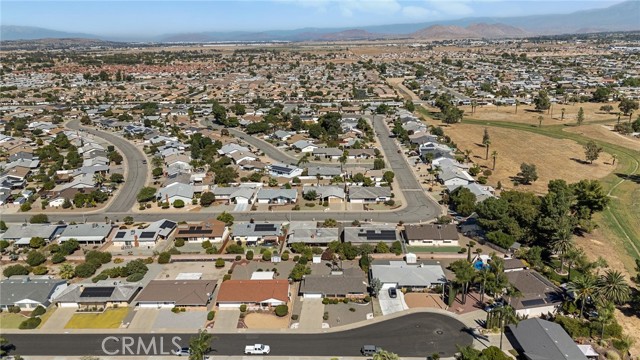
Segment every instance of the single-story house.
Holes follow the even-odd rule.
[[[387,243],[389,245],[394,242],[400,240],[399,234],[394,225],[388,226],[381,225],[379,226],[345,227],[342,234],[342,238],[344,242],[350,242],[355,245],[368,244],[375,246],[377,244],[381,242]]]
[[[269,189],[261,188],[257,194],[257,202],[260,204],[291,204],[296,202],[298,193],[296,189]]]
[[[240,241],[249,246],[275,244],[277,244],[279,238],[282,234],[281,223],[253,222],[238,222],[233,225],[232,236],[233,241]]]
[[[459,235],[456,226],[453,224],[421,224],[419,225],[405,225],[404,236],[409,246],[458,246]]]
[[[290,224],[287,236],[287,245],[290,246],[296,243],[303,243],[310,246],[326,247],[331,241],[339,241],[340,237],[338,228],[330,228],[318,227],[316,222],[292,221]]]
[[[283,164],[275,164],[269,166],[269,171],[272,176],[291,178],[297,177],[301,175],[304,170],[295,166]]]
[[[234,153],[235,152],[242,152],[249,153],[250,149],[247,148],[235,143],[231,143],[229,144],[223,145],[219,151],[218,149],[218,154],[221,155],[227,155],[227,156]]]
[[[342,172],[340,167],[336,166],[332,167],[326,166],[314,166],[307,168],[307,178],[315,178],[318,176],[322,177],[331,178],[338,176],[342,176]]]
[[[24,223],[24,224],[10,226],[4,234],[0,235],[1,239],[13,242],[18,246],[28,246],[32,238],[37,237],[43,238],[46,242],[50,242],[63,232],[64,228],[68,225],[62,224],[28,224]]]
[[[312,154],[321,158],[337,160],[343,155],[343,151],[338,148],[317,148],[313,150]]]
[[[376,261],[370,268],[370,279],[376,278],[380,280],[384,288],[392,287],[413,289],[420,290],[443,284],[447,281],[442,267],[438,261],[426,261],[419,264],[410,264],[404,261]]]
[[[5,311],[12,306],[16,306],[23,310],[29,311],[34,309],[38,306],[48,307],[54,298],[67,288],[67,280],[55,279],[48,276],[39,277],[19,276],[13,276],[0,281],[0,309]]]
[[[523,270],[519,271],[506,272],[507,279],[516,289],[520,291],[521,296],[511,298],[510,304],[515,310],[517,315],[521,316],[536,317],[550,313],[555,313],[562,304],[563,298],[563,294],[562,290],[536,271],[532,270]]]
[[[58,239],[60,243],[73,239],[77,240],[81,245],[92,245],[105,243],[116,226],[110,224],[96,223],[86,223],[84,224],[68,225],[63,231]]]
[[[333,298],[364,298],[367,294],[367,283],[365,273],[358,269],[352,268],[344,270],[341,274],[317,275],[306,275],[301,281],[299,293],[304,298],[322,298],[326,297]]]
[[[292,148],[300,151],[301,152],[306,153],[313,152],[315,148],[317,150],[318,146],[308,141],[304,140],[298,140],[291,145]]]
[[[204,241],[207,241],[219,243],[228,237],[230,231],[229,230],[225,223],[216,219],[208,219],[196,225],[192,224],[183,224],[178,226],[175,238],[182,238],[190,242],[195,242],[200,243]]]
[[[383,202],[387,201],[391,199],[391,191],[389,187],[369,187],[351,186],[349,189],[349,202],[354,203],[374,203]]]
[[[430,157],[434,159],[442,157],[447,158],[455,158],[453,151],[453,149],[445,145],[440,144],[436,142],[429,142],[419,146],[419,152],[422,159],[426,159]]]
[[[454,167],[449,167],[441,169],[439,175],[437,175],[440,182],[447,187],[452,186],[456,187],[463,186],[475,181],[471,175],[464,170]]]
[[[317,199],[331,203],[342,203],[345,201],[346,195],[343,187],[337,186],[303,186],[303,194],[307,194],[308,192],[315,191]]]
[[[158,201],[167,202],[172,205],[176,200],[181,200],[187,205],[191,204],[194,194],[194,189],[193,185],[176,182],[169,185],[158,190],[156,197]]]
[[[159,239],[166,239],[177,226],[176,222],[164,219],[151,223],[146,228],[140,229],[125,229],[117,231],[112,241],[115,246],[128,247],[133,247],[146,246],[150,247],[156,244]]]
[[[212,298],[217,282],[212,280],[153,280],[147,284],[136,299],[137,306],[143,308],[184,307],[203,307],[208,305]]]
[[[506,334],[513,347],[524,359],[531,360],[587,360],[587,358],[574,341],[559,324],[537,318],[533,318],[520,321],[517,325],[508,325]]]
[[[254,187],[239,186],[223,187],[217,186],[210,190],[215,196],[215,200],[225,200],[230,203],[243,204],[251,204],[255,201],[255,197],[258,190]]]
[[[122,284],[118,282],[113,282],[113,280],[104,280],[94,284],[73,284],[68,286],[59,296],[55,297],[54,303],[59,307],[83,309],[121,307],[127,307],[131,303],[142,287],[137,284]]]
[[[222,283],[219,290],[216,301],[217,305],[221,308],[238,308],[244,304],[250,309],[270,308],[280,305],[286,305],[290,298],[289,280],[229,280]]]

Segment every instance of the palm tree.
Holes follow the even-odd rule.
[[[101,173],[97,172],[95,174],[94,172],[93,180],[97,187],[99,187],[103,184],[106,179],[105,178]]]
[[[485,160],[488,160],[489,151],[491,143],[491,141],[490,140],[486,140],[485,144],[484,144],[486,147],[486,153]]]
[[[348,150],[344,150],[342,155],[340,156],[339,161],[341,165],[341,172],[344,172],[343,168],[347,161],[348,160],[349,152]]]
[[[154,156],[151,160],[152,166],[158,168],[156,167],[161,167],[164,163],[163,159],[162,158],[158,156]]]
[[[599,276],[600,274],[600,270],[603,269],[608,268],[608,262],[602,256],[598,256],[598,258],[593,262],[588,265],[592,269],[596,269],[596,275]]]
[[[458,284],[462,289],[462,304],[466,304],[466,294],[468,290],[469,283],[473,280],[475,274],[475,270],[473,266],[470,262],[463,260],[457,260],[450,265],[450,269],[454,272],[455,276],[454,283]]]
[[[205,330],[200,330],[196,336],[190,338],[189,343],[189,348],[190,352],[189,359],[204,359],[205,354],[211,350],[211,341],[214,337]]]
[[[572,269],[576,263],[583,259],[585,255],[583,250],[575,247],[571,247],[573,248],[568,249],[566,253],[565,254],[565,259],[567,260],[568,264],[568,281],[571,281],[571,277]]]
[[[617,154],[613,154],[612,157],[613,161],[612,162],[612,166],[614,166],[617,158]]]
[[[492,155],[493,163],[492,171],[493,170],[495,170],[496,163],[496,159],[498,155],[498,152],[494,150],[491,155]]]
[[[544,119],[543,116],[538,116],[539,126],[540,127],[541,127],[543,119]]]
[[[471,250],[476,244],[476,242],[472,240],[470,240],[466,245],[468,249],[467,250],[467,261],[470,262],[471,262]]]
[[[308,152],[306,153],[305,153],[303,157],[301,157],[297,163],[297,166],[303,165],[309,163],[309,158],[311,154]]]
[[[565,120],[564,119],[565,112],[565,108],[561,108],[561,121]]]
[[[552,248],[556,253],[560,253],[559,257],[561,266],[560,271],[562,274],[564,271],[564,261],[565,253],[575,246],[574,245],[570,230],[567,230],[566,227],[561,227],[561,229],[556,233],[552,242]]]
[[[476,275],[474,279],[474,282],[479,283],[481,287],[480,292],[480,302],[483,303],[484,301],[484,296],[486,289],[486,284],[491,281],[493,280],[494,276],[492,272],[486,267],[483,267],[480,271],[476,273]]]
[[[580,317],[583,317],[584,306],[588,299],[594,296],[597,290],[597,278],[588,273],[583,275],[578,276],[575,280],[568,283],[567,286],[567,290],[573,293],[575,300],[581,302],[580,311]]]
[[[500,349],[502,349],[503,337],[504,331],[504,327],[508,324],[516,324],[520,321],[513,307],[509,305],[506,305],[502,307],[494,308],[491,312],[493,316],[499,316],[500,340]]]
[[[597,282],[598,288],[597,294],[601,301],[606,302],[612,302],[616,304],[622,304],[630,299],[630,288],[623,274],[615,270],[608,270],[602,275],[601,275]]]
[[[468,163],[470,160],[470,156],[472,152],[472,150],[468,149],[466,149],[465,151],[464,149],[465,159]]]

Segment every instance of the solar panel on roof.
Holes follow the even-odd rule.
[[[546,304],[545,300],[543,299],[533,299],[529,300],[525,300],[521,301],[523,306],[527,307],[534,306],[542,305]]]
[[[123,231],[119,232],[115,235],[116,240],[117,239],[123,238],[126,234],[126,232],[121,232]]]
[[[160,225],[161,230],[162,229],[171,228],[175,226],[176,224],[175,222],[169,221],[168,220],[164,222]]]
[[[151,238],[155,237],[156,233],[154,232],[143,232],[140,234],[140,238]]]
[[[360,237],[366,237],[367,240],[395,240],[396,238],[396,232],[393,230],[382,230],[379,232],[374,231],[376,230],[367,230],[366,232],[362,233],[362,232],[357,235]]]
[[[257,231],[274,231],[276,230],[276,226],[273,224],[256,224],[254,230]]]
[[[110,297],[114,291],[116,287],[88,287],[83,289],[82,293],[80,295],[81,298],[94,297]]]

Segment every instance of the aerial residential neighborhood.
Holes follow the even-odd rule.
[[[506,12],[507,2],[426,2],[393,0],[340,2],[194,2],[177,9],[175,2],[149,3],[159,22],[131,21],[136,4],[96,2],[78,5],[78,14],[95,9],[95,23],[59,24],[57,18],[70,20],[68,4],[43,3],[37,11],[10,1],[3,11],[0,52],[0,359],[166,359],[184,355],[192,360],[255,357],[327,359],[532,360],[637,359],[640,354],[640,27],[639,2],[561,2],[542,12],[530,1]],[[99,27],[113,11],[118,11],[122,36]],[[214,12],[221,14],[219,32],[198,32],[212,27],[199,17]],[[262,10],[264,24],[247,23]]]

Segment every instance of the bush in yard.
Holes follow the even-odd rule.
[[[144,278],[144,274],[139,273],[135,273],[130,275],[126,278],[127,283],[128,282],[136,282],[140,281]]]
[[[207,315],[207,320],[210,321],[214,319],[215,315],[215,311],[209,311]]]
[[[287,315],[288,313],[288,306],[286,305],[278,305],[275,309],[275,314],[279,317],[283,317]]]
[[[34,329],[38,327],[42,320],[38,317],[32,317],[34,318],[29,318],[25,320],[19,325],[19,329]]]
[[[86,262],[76,266],[75,271],[75,275],[82,278],[88,278],[95,274],[97,268],[96,264],[95,264],[91,262]]]
[[[176,238],[175,241],[175,246],[178,247],[183,247],[185,244],[185,240],[182,238]]]
[[[85,260],[86,262],[90,262],[95,261],[100,264],[105,264],[110,262],[112,258],[112,257],[111,253],[107,252],[103,252],[95,250],[90,250],[85,256]]]
[[[207,249],[205,250],[206,254],[214,254],[218,253],[218,251],[216,247],[215,246]]]
[[[323,316],[323,320],[325,320],[325,321],[329,319],[329,315],[328,312],[324,312]]]
[[[37,306],[31,313],[30,315],[31,317],[35,317],[40,316],[46,313],[46,309],[42,306]]]
[[[241,306],[240,304],[240,311],[242,312],[246,312],[247,308],[247,305],[246,304],[242,304]]]
[[[284,252],[281,256],[281,260],[284,261],[288,261],[290,256],[289,252]]]
[[[226,281],[231,279],[231,275],[229,274],[225,274],[223,277],[223,281]]]
[[[262,260],[265,261],[270,261],[272,256],[272,255],[271,251],[267,250],[263,252],[262,256]]]
[[[330,303],[330,299],[325,297],[325,298],[322,299],[322,302],[324,305],[328,305]]]
[[[20,307],[16,306],[10,306],[8,311],[11,313],[16,313],[16,314],[21,312],[21,311]]]
[[[294,314],[291,316],[291,319],[295,321],[296,320],[298,320],[299,316],[300,315]]]
[[[52,263],[55,264],[61,263],[65,261],[66,259],[64,255],[60,253],[55,253],[51,258]]]
[[[393,206],[395,205],[395,201],[390,199],[390,200],[385,201],[384,204],[384,205],[389,206]]]
[[[364,301],[367,303],[371,301],[371,297],[368,295],[364,297]]]
[[[158,263],[161,264],[166,264],[170,262],[171,260],[171,254],[167,252],[163,252],[159,254],[158,259]]]
[[[232,245],[227,246],[226,253],[229,254],[244,254],[244,248],[240,245],[234,244],[230,244]]]
[[[225,262],[224,259],[220,258],[218,258],[215,263],[215,267],[218,268],[223,268],[225,266]]]
[[[39,265],[41,266],[37,266],[32,269],[32,273],[35,275],[44,275],[48,273],[49,269],[45,266]]]
[[[94,283],[98,283],[96,282],[104,280],[108,279],[108,275],[104,272],[92,278],[92,282]]]
[[[204,240],[206,241],[203,241],[201,245],[203,247],[201,248],[207,249],[212,247],[212,243],[208,240]]]
[[[176,208],[183,208],[185,205],[184,201],[179,199],[178,199],[173,202],[173,207]]]
[[[46,261],[46,257],[40,252],[35,250],[33,250],[28,253],[26,260],[26,263],[31,266],[34,267],[39,265],[45,262]]]
[[[357,310],[355,308],[351,307],[349,309],[350,312],[354,312]]]
[[[254,256],[254,252],[252,250],[248,250],[246,254],[246,260],[253,260]]]

